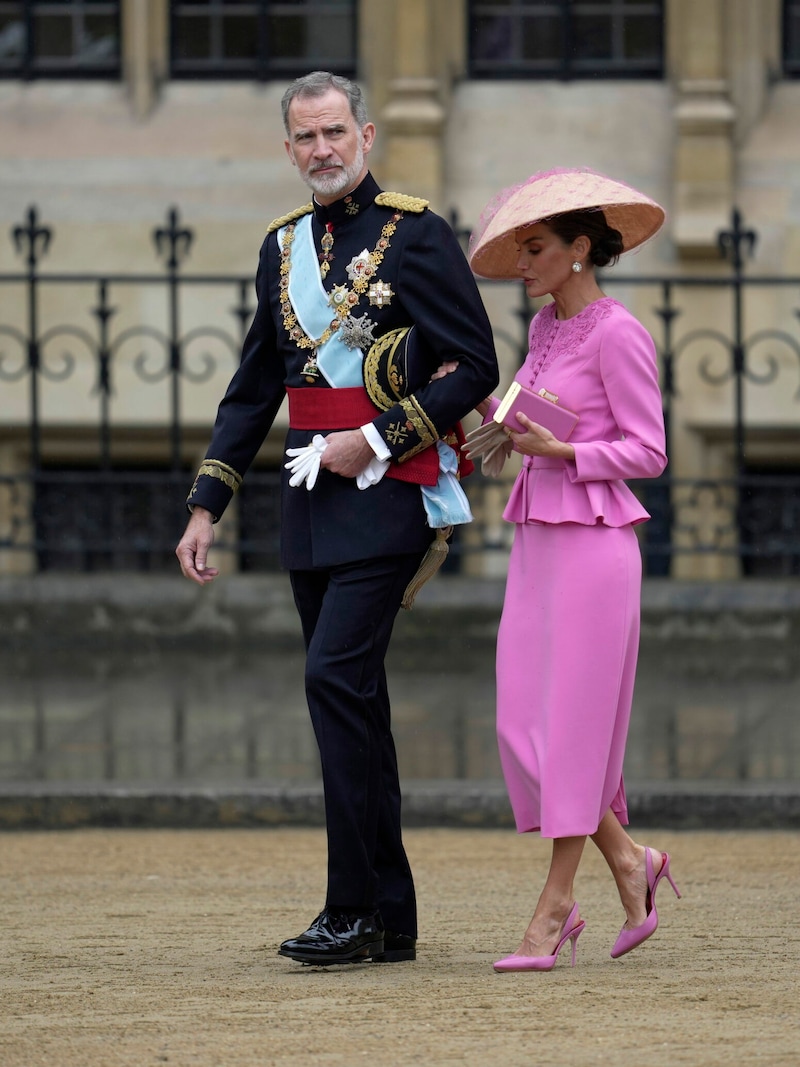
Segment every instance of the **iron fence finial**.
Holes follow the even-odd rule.
[[[757,241],[757,231],[743,228],[743,216],[739,209],[734,207],[731,216],[731,229],[720,231],[717,237],[718,248],[722,257],[729,261],[736,272],[741,272],[745,257],[752,258]]]
[[[52,227],[40,225],[38,211],[36,205],[30,205],[26,215],[26,225],[18,225],[12,228],[11,234],[15,249],[21,256],[27,251],[27,266],[32,269],[36,266],[40,257],[46,255],[50,246],[52,235]]]
[[[167,227],[156,227],[153,231],[153,238],[157,254],[160,258],[167,253],[166,266],[171,271],[176,271],[189,253],[194,237],[194,231],[188,227],[180,227],[179,222],[179,210],[174,205],[167,211]]]

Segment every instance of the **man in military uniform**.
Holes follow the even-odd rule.
[[[240,484],[288,394],[290,427],[282,491],[282,565],[288,569],[306,645],[306,694],[321,758],[328,840],[328,885],[324,910],[304,933],[281,944],[280,953],[303,963],[324,964],[415,959],[417,930],[414,884],[401,838],[399,785],[384,662],[396,613],[439,529],[470,517],[454,472],[457,449],[447,432],[497,385],[498,373],[490,327],[470,270],[450,227],[418,198],[380,191],[365,162],[376,135],[357,85],[324,71],[294,81],[282,99],[287,154],[313,193],[313,201],[271,224],[261,250],[256,284],[258,304],[239,367],[219,407],[211,444],[189,496],[190,520],[176,552],[185,576],[203,585],[219,573],[206,562],[214,525]]]

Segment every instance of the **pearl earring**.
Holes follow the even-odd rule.
[[[576,274],[581,272],[583,268],[581,262],[576,260],[572,264],[572,271]]]

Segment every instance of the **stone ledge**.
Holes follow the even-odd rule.
[[[313,782],[214,787],[168,786],[117,786],[70,784],[7,784],[0,786],[0,830],[48,830],[93,827],[206,828],[300,826],[322,826],[324,820],[321,784]],[[636,827],[653,826],[682,830],[765,829],[800,829],[800,783],[667,782],[648,785],[627,785],[631,824]],[[513,821],[502,781],[414,781],[404,784],[404,823],[409,827],[513,828]]]
[[[137,575],[52,575],[0,579],[0,638],[8,648],[17,649],[55,645],[91,644],[95,648],[133,641],[140,647],[150,645],[194,648],[199,637],[211,638],[218,644],[263,643],[265,638],[299,641],[300,630],[286,574],[227,576],[208,589],[201,589],[178,577]],[[800,620],[800,581],[679,582],[666,579],[648,579],[642,589],[643,626],[660,628],[667,619],[677,635],[701,625],[723,626],[725,637],[738,634],[740,620],[754,619],[791,628],[792,620]],[[457,612],[462,633],[480,634],[482,626],[493,640],[505,590],[503,580],[441,575],[423,589],[412,611],[399,613],[397,639],[427,638],[432,629],[441,637],[441,619],[446,615],[448,632],[455,629],[449,622]]]

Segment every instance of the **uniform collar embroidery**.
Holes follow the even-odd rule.
[[[378,185],[369,172],[359,186],[342,198],[329,205],[321,205],[314,201],[313,205],[315,218],[324,230],[329,222],[335,227],[351,221],[359,216],[364,209],[373,203],[380,190]]]

